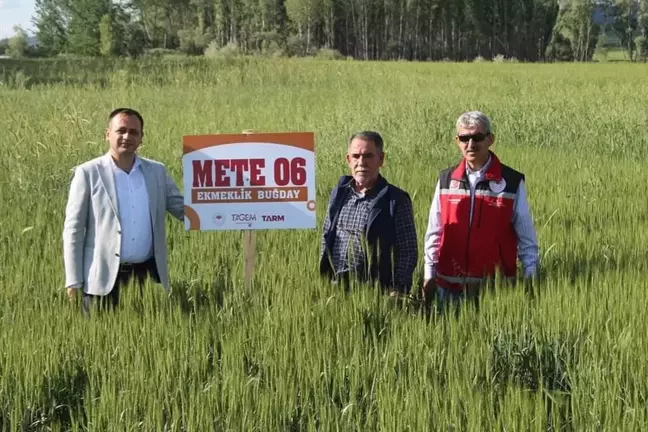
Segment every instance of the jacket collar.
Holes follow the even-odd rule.
[[[370,196],[379,193],[388,183],[386,179],[379,173],[377,181],[373,187],[364,194]],[[345,176],[340,177],[339,184],[340,189],[347,189],[350,191],[354,191],[354,180],[352,176],[345,175]]]
[[[502,176],[502,168],[501,163],[497,156],[491,151],[489,151],[490,159],[490,164],[484,174],[484,181],[497,181],[501,180]],[[463,181],[466,180],[467,167],[465,158],[462,159],[455,169],[453,171],[451,175],[451,179]]]

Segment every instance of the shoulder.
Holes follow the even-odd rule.
[[[161,162],[149,158],[143,157],[138,155],[137,157],[141,160],[140,161],[143,165],[157,169],[166,169],[165,165]]]
[[[161,162],[148,158],[138,156],[140,160],[141,165],[143,169],[153,172],[160,179],[166,176],[167,172],[166,166]]]
[[[390,198],[390,200],[395,201],[396,204],[411,203],[411,198],[408,192],[401,188],[393,184],[389,183],[387,185],[388,191]]]
[[[518,183],[525,180],[525,176],[522,172],[518,171],[507,165],[503,164],[501,165],[502,169],[502,176],[507,179],[513,180],[516,183]]]
[[[442,188],[446,188],[450,184],[453,173],[456,171],[460,164],[461,163],[457,163],[457,164],[450,166],[439,171],[438,174],[437,182]]]
[[[100,165],[105,162],[105,155],[103,155],[90,160],[84,162],[73,167],[72,170],[74,171],[79,170],[86,171],[90,170],[95,167]]]
[[[79,175],[86,176],[92,176],[92,173],[95,172],[96,168],[105,162],[105,156],[100,156],[95,158],[81,163],[77,165],[72,167],[70,170],[72,177]]]
[[[438,175],[439,179],[443,179],[450,178],[453,172],[458,168],[460,164],[458,163],[451,166],[445,168],[439,171]]]
[[[330,197],[331,199],[335,197],[339,191],[348,185],[353,178],[349,176],[344,175],[339,178],[337,182],[333,187],[330,192]]]
[[[337,183],[335,187],[338,188],[344,187],[348,185],[353,179],[353,177],[348,175],[342,175],[344,176],[340,176]]]
[[[451,174],[451,173],[460,165],[456,164],[455,165],[447,167],[439,171],[439,176],[446,176]]]

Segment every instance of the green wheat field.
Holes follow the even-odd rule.
[[[208,60],[185,60],[1,62],[0,67],[0,199],[2,211],[0,238],[0,430],[313,431],[442,431],[648,430],[648,218],[645,159],[648,149],[648,66],[637,64],[438,64],[268,59]],[[182,190],[182,135],[211,133],[313,131],[316,137],[318,230],[258,231],[255,285],[246,292],[243,276],[242,232],[186,232],[183,223],[167,218],[171,291],[150,283],[143,299],[127,295],[121,311],[85,318],[63,289],[62,230],[71,168],[108,150],[103,135],[108,113],[117,106],[133,106],[145,116],[145,141],[140,154],[163,162]],[[423,237],[438,171],[460,160],[453,140],[455,119],[465,110],[481,109],[492,117],[497,140],[493,149],[504,162],[526,174],[530,201],[541,247],[542,277],[533,290],[501,287],[485,293],[478,312],[466,306],[458,317],[425,316],[414,299],[409,304],[394,303],[368,286],[347,294],[319,279],[317,271],[321,225],[330,189],[347,170],[344,160],[348,135],[364,128],[382,132],[386,146],[385,178],[412,194],[421,254],[412,295],[417,296],[422,275]]]

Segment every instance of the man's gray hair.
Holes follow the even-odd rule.
[[[358,138],[369,142],[373,142],[380,153],[384,153],[384,142],[382,136],[378,132],[365,130],[366,131],[355,132],[349,139],[348,145],[350,145],[354,138]]]
[[[456,123],[457,128],[463,127],[468,128],[482,126],[485,133],[492,133],[491,122],[487,115],[479,111],[470,111],[462,114],[458,119]]]

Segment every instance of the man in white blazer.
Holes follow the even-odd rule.
[[[110,113],[105,134],[110,146],[107,154],[84,163],[75,168],[70,187],[63,232],[63,242],[66,286],[69,298],[73,299],[79,289],[83,288],[83,305],[86,312],[93,301],[98,299],[103,306],[118,306],[120,288],[135,276],[141,286],[147,276],[162,285],[166,291],[169,287],[166,241],[165,216],[167,211],[180,221],[184,220],[184,199],[174,182],[168,175],[163,164],[135,154],[142,141],[144,121],[137,111],[127,108],[119,108]]]

